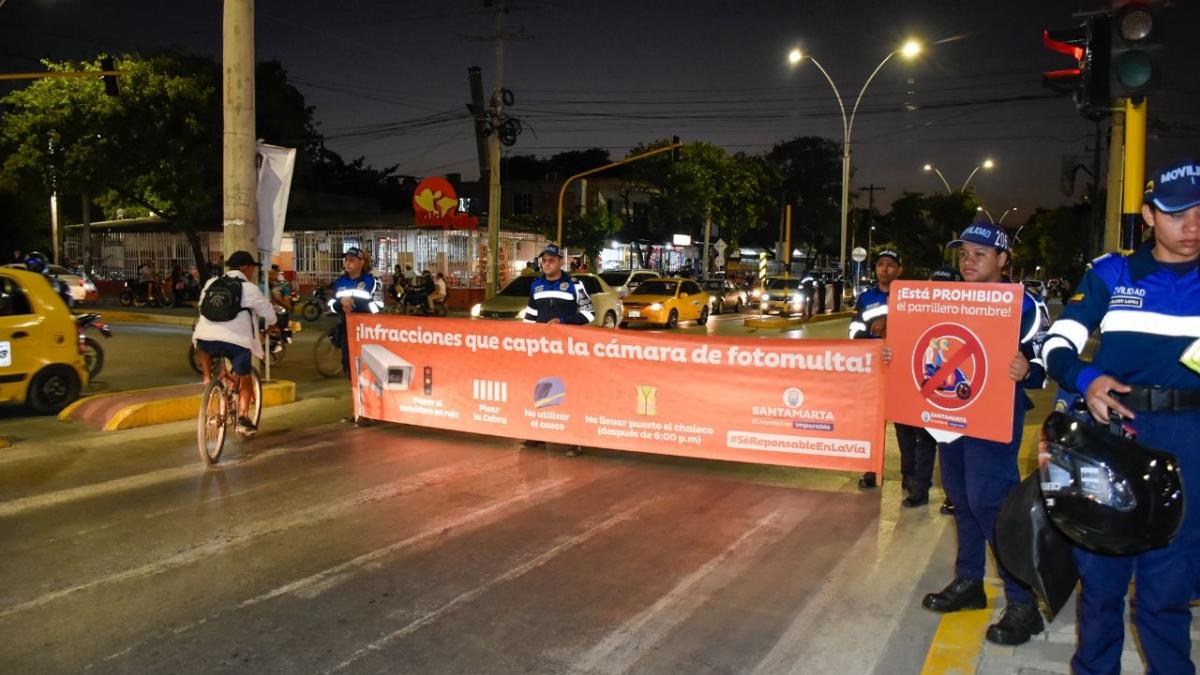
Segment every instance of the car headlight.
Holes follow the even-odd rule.
[[[655,311],[659,311],[663,309],[663,305],[660,303],[653,303],[648,306],[648,310]]]
[[[751,294],[752,298],[756,300],[760,298],[762,295],[762,291],[757,289],[754,289]]]
[[[478,304],[473,305],[470,311],[470,317],[477,318],[481,315],[482,309],[481,303],[476,303]]]
[[[715,305],[716,299],[715,297],[711,296],[710,295],[708,302],[709,306]]]
[[[792,296],[792,302],[794,305],[798,305],[802,304],[803,300],[803,295],[798,293]]]

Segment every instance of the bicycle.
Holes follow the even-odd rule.
[[[339,377],[343,374],[341,354],[341,348],[335,343],[335,339],[340,340],[340,325],[335,325],[326,335],[317,339],[314,349],[314,360],[317,371],[323,376],[329,378]]]
[[[197,423],[197,434],[198,450],[203,460],[210,465],[216,464],[220,458],[228,428],[232,426],[236,427],[239,415],[239,376],[232,371],[232,365],[227,358],[215,358],[209,383],[201,397]],[[261,418],[262,406],[262,385],[257,369],[251,369],[252,396],[246,416],[257,426]],[[250,436],[242,436],[245,441]]]

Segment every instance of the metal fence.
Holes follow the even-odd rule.
[[[91,253],[92,275],[97,278],[119,280],[137,276],[137,268],[144,263],[152,263],[160,274],[166,274],[176,267],[185,271],[195,269],[195,256],[185,236],[180,233],[154,232],[123,232],[98,230],[91,233]],[[61,262],[68,267],[80,267],[83,259],[82,234],[78,232],[70,232],[64,238]],[[202,250],[209,261],[219,261],[222,257],[222,234],[218,232],[201,232],[199,236]]]

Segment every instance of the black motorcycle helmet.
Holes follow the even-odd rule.
[[[45,273],[49,263],[47,257],[42,253],[34,251],[26,255],[24,262],[27,270],[33,272],[40,274]]]
[[[1045,508],[1052,522],[1075,544],[1100,554],[1113,555],[1130,555],[1167,545],[1178,529],[1184,513],[1184,497],[1178,463],[1173,454],[1147,447],[1057,411],[1050,414],[1043,425],[1039,459],[1039,475]]]

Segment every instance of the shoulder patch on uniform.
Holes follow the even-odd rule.
[[[1083,301],[1085,297],[1084,293],[1080,292],[1075,294],[1069,298],[1068,302],[1079,302]]]
[[[568,289],[568,282],[564,281],[560,283],[559,288],[560,290],[565,291]]]

